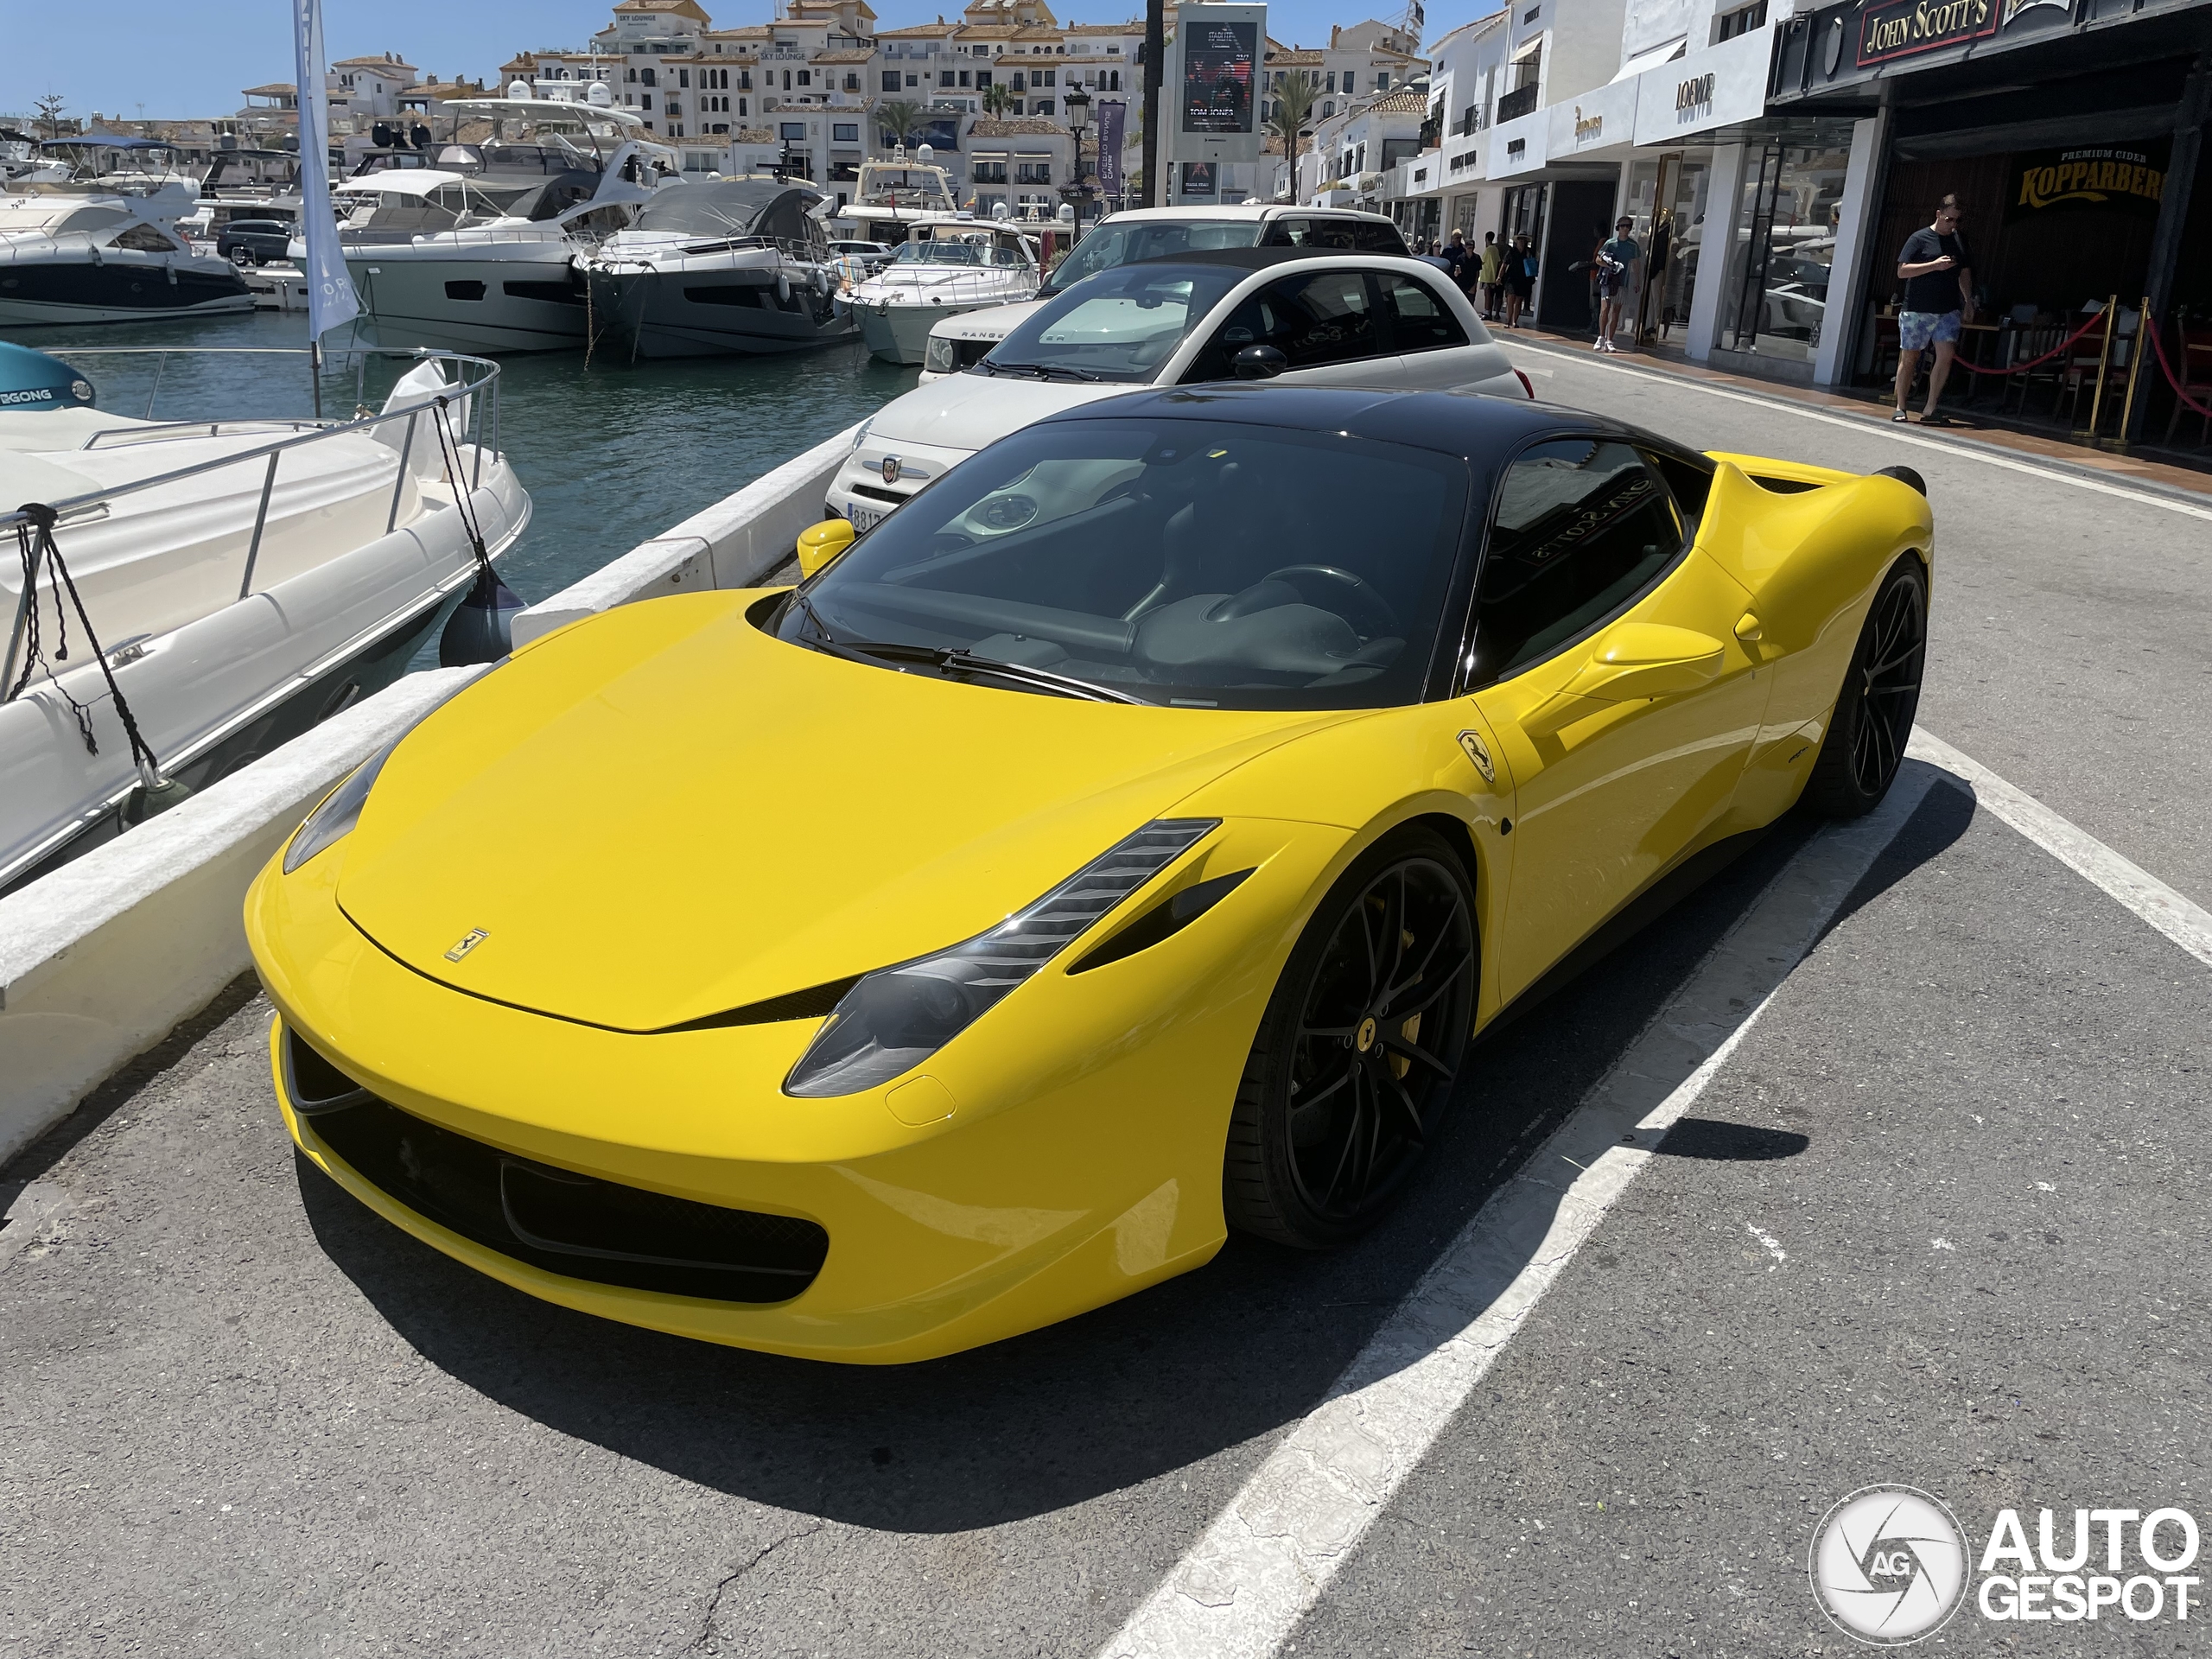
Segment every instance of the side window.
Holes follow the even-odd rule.
[[[1351,221],[1295,218],[1278,219],[1271,228],[1263,245],[1309,247],[1353,251],[1355,241]]]
[[[1510,465],[1498,487],[1478,588],[1475,639],[1468,683],[1471,689],[1498,681],[1544,658],[1630,604],[1667,569],[1684,546],[1683,529],[1668,493],[1633,448],[1611,440],[1551,440],[1529,448]]]
[[[1401,232],[1392,225],[1355,222],[1353,228],[1353,245],[1356,251],[1386,254],[1399,257],[1408,257],[1408,251]]]
[[[157,227],[145,223],[132,226],[113,239],[112,245],[118,248],[153,252],[169,252],[175,251],[175,244]]]
[[[1430,287],[1415,279],[1387,271],[1376,276],[1381,293],[1381,308],[1391,323],[1391,350],[1402,353],[1464,346],[1469,342],[1465,333],[1442,298]]]
[[[1363,273],[1341,270],[1319,272],[1274,283],[1239,305],[1183,376],[1185,383],[1232,378],[1235,354],[1251,345],[1271,345],[1284,353],[1290,369],[1311,368],[1377,355],[1383,348]]]

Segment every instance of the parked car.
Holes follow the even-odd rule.
[[[924,382],[971,366],[1042,304],[1084,278],[1120,265],[1195,251],[1262,246],[1406,256],[1409,251],[1395,224],[1380,214],[1275,204],[1245,204],[1223,207],[1141,209],[1113,215],[1096,225],[1052,270],[1033,301],[944,319],[931,329],[921,378]]]
[[[257,266],[284,259],[295,231],[290,225],[277,220],[245,219],[231,221],[219,232],[216,244],[218,255],[240,264],[250,264]]]
[[[1040,306],[995,307],[995,311],[1027,310],[1028,317],[968,371],[917,387],[871,417],[827,490],[826,510],[865,530],[968,455],[1046,415],[1141,386],[1268,379],[1404,390],[1459,389],[1529,399],[1534,390],[1491,339],[1467,299],[1443,272],[1408,257],[1265,246],[1220,249],[1111,267],[1084,279]]]

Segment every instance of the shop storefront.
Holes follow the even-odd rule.
[[[1843,330],[1834,379],[1873,391],[1889,383],[1897,365],[1899,251],[1948,194],[1957,196],[1975,305],[1958,348],[1961,360],[1991,373],[1954,375],[1954,391],[1980,416],[2081,434],[2159,442],[2202,432],[2206,423],[2177,406],[2167,373],[2212,404],[2212,196],[2199,161],[2212,102],[2212,6],[2202,0],[1958,0],[1944,7],[1874,2],[1827,6],[1787,25],[1775,55],[1772,110],[1802,118],[1857,118],[1872,124],[1858,258],[1830,282],[1823,328]],[[1755,328],[1795,330],[1785,276],[1805,276],[1798,253],[1820,249],[1822,206],[1842,219],[1845,190],[1834,185],[1834,157],[1785,154],[1773,162],[1786,182],[1777,194],[1810,214],[1783,228],[1783,210],[1764,221],[1768,261]],[[2149,347],[2145,303],[2158,341]]]

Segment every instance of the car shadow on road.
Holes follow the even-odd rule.
[[[1610,951],[1548,982],[1471,1052],[1458,1109],[1397,1212],[1354,1248],[1311,1255],[1236,1236],[1208,1267],[1090,1314],[971,1352],[918,1365],[863,1369],[789,1360],[664,1336],[546,1305],[463,1268],[376,1217],[302,1159],[297,1164],[306,1214],[327,1255],[403,1337],[461,1382],[544,1425],[701,1484],[797,1513],[880,1529],[928,1533],[978,1529],[1052,1511],[1159,1477],[1280,1428],[1309,1411],[1443,1248],[1611,1066],[1812,832],[1795,818],[1728,851],[1725,868],[1650,895],[1631,928],[1611,928]],[[1937,789],[1852,898],[1859,905],[1957,838],[1966,820]],[[1692,1119],[1662,1149],[1680,1155],[1753,1160],[1794,1155],[1793,1135]]]

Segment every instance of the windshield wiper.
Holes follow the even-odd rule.
[[[846,649],[891,662],[912,662],[953,672],[992,677],[1030,684],[1084,699],[1143,706],[1146,700],[1117,690],[1039,668],[980,656],[964,648],[947,649],[891,642],[847,642]]]
[[[995,365],[994,372],[1008,373],[1028,372],[1041,379],[1049,379],[1063,376],[1086,382],[1099,382],[1104,378],[1097,372],[1068,365],[1031,363]]]

